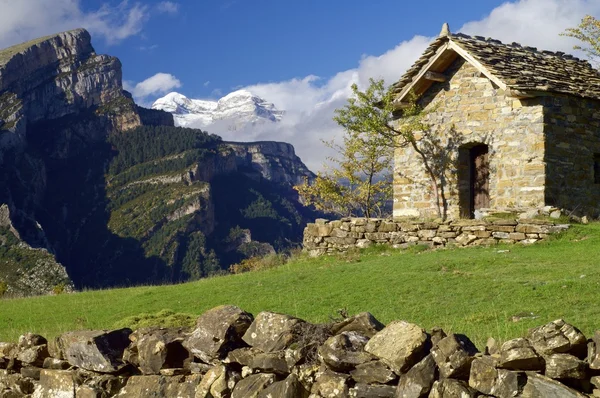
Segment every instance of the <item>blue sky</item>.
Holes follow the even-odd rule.
[[[192,97],[209,97],[219,93],[226,93],[237,87],[313,75],[328,78],[340,71],[356,67],[361,55],[379,55],[401,42],[418,34],[432,36],[438,33],[442,23],[446,21],[457,27],[469,21],[481,18],[503,1],[497,0],[455,2],[430,0],[426,11],[420,2],[391,0],[364,1],[360,0],[306,0],[290,1],[260,0],[252,1],[182,0],[172,14],[150,17],[142,33],[117,44],[108,45],[103,39],[94,41],[97,51],[118,56],[123,62],[125,79],[138,82],[158,72],[171,73],[182,82],[181,91]],[[100,7],[100,1],[83,2],[89,10]],[[154,7],[162,2],[154,1]]]
[[[150,106],[155,99],[174,90],[192,98],[216,98],[243,87],[287,112],[281,122],[234,131],[209,126],[209,131],[230,140],[273,140],[291,142],[300,156],[313,171],[321,170],[324,158],[331,155],[321,141],[339,138],[343,131],[333,121],[334,110],[345,105],[353,82],[364,88],[371,77],[384,79],[389,84],[399,79],[439,32],[443,23],[448,21],[452,30],[546,49],[573,52],[574,40],[559,36],[566,28],[576,26],[584,15],[590,14],[600,18],[600,0],[431,0],[425,1],[379,0],[8,0],[0,0],[0,48],[52,33],[83,27],[91,32],[97,52],[118,56],[123,64],[124,84],[139,104]]]

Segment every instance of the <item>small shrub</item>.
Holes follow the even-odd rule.
[[[148,327],[194,327],[197,317],[193,315],[184,313],[175,313],[173,310],[165,309],[153,314],[144,313],[137,315],[124,318],[116,322],[113,326],[116,328],[121,328],[128,327],[132,329],[136,329]]]
[[[52,288],[52,294],[55,295],[59,295],[65,293],[66,287],[65,283],[59,283]]]
[[[282,254],[272,253],[264,256],[257,256],[248,258],[241,261],[240,263],[230,266],[230,272],[236,274],[253,271],[268,269],[274,268],[285,264],[288,260],[287,256]]]
[[[8,286],[6,282],[2,281],[0,281],[0,298],[4,296],[8,291]]]

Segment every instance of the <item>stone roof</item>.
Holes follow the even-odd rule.
[[[404,90],[430,61],[444,44],[451,42],[459,47],[471,56],[510,90],[526,92],[553,92],[595,99],[600,99],[600,72],[592,67],[589,62],[561,52],[541,51],[535,48],[523,46],[517,43],[507,44],[497,40],[476,36],[472,37],[461,33],[449,34],[436,38],[423,54],[393,87],[394,92],[399,93]]]

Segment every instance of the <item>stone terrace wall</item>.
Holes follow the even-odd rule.
[[[304,231],[303,247],[313,255],[317,255],[348,250],[350,248],[366,248],[373,244],[386,244],[391,245],[395,248],[406,248],[412,245],[444,246],[449,245],[463,246],[474,245],[492,245],[498,243],[515,243],[532,244],[550,235],[568,229],[569,225],[534,219],[518,219],[461,220],[444,222],[406,221],[396,221],[381,219],[344,218],[340,220],[330,221],[323,219],[318,219],[313,223],[308,224]]]
[[[361,397],[365,398],[420,397],[438,398],[477,397],[581,398],[600,394],[600,330],[589,340],[576,328],[561,319],[530,330],[526,337],[510,340],[500,345],[490,338],[482,354],[466,335],[448,334],[438,328],[427,331],[417,325],[403,321],[394,321],[385,326],[367,312],[332,323],[316,325],[291,316],[270,312],[261,312],[256,317],[234,306],[221,306],[203,313],[194,330],[157,328],[143,329],[133,332],[129,329],[106,331],[70,331],[49,342],[40,335],[28,334],[21,336],[18,343],[0,343],[0,397],[67,398],[141,397],[218,398],[308,398]]]

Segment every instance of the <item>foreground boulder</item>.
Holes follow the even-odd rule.
[[[222,358],[230,351],[234,349],[245,345],[241,338],[253,322],[252,315],[235,306],[227,305],[214,308],[206,312],[197,320],[197,324],[195,329],[189,337],[184,341],[184,346],[197,357],[205,362],[210,362],[218,358]]]
[[[112,373],[118,371],[126,365],[122,360],[124,350],[129,346],[129,336],[132,332],[131,329],[126,328],[112,331],[79,331],[67,332],[60,336],[60,343],[66,360],[73,366],[92,371],[106,373]]]
[[[438,377],[438,371],[436,363],[431,354],[429,354],[406,373],[401,376],[395,395],[398,398],[417,398],[426,397],[429,393],[434,383]]]
[[[329,338],[318,350],[320,358],[331,369],[335,371],[348,371],[353,369],[358,365],[368,362],[375,358],[363,350],[369,340],[368,338],[356,332],[343,332],[340,334]]]
[[[144,328],[133,332],[129,330],[68,332],[48,342],[41,335],[25,334],[18,344],[0,342],[0,398],[107,398],[111,397],[246,398],[463,398],[477,397],[566,398],[600,397],[600,373],[598,368],[600,331],[589,342],[579,330],[563,321],[556,321],[531,330],[527,337],[508,340],[500,346],[489,340],[483,355],[465,335],[444,333],[442,329],[434,329],[428,334],[419,326],[403,321],[395,321],[382,328],[369,313],[362,313],[342,321],[328,324],[313,324],[282,314],[264,312],[255,317],[234,306],[221,306],[203,313],[194,329],[180,328]]]
[[[243,336],[243,339],[247,344],[264,352],[268,352],[282,350],[288,347],[293,341],[295,337],[295,326],[300,323],[305,322],[300,319],[287,315],[270,312],[261,312],[256,317]]]
[[[450,378],[468,380],[470,372],[470,367],[475,355],[478,351],[474,344],[465,335],[451,334],[438,342],[432,349],[431,353],[439,369],[441,377]]]
[[[418,326],[404,321],[394,321],[372,337],[365,347],[365,351],[379,358],[397,374],[402,374],[425,356],[428,342],[428,337],[424,330]]]
[[[499,367],[507,369],[534,370],[544,370],[544,359],[538,355],[529,341],[523,338],[518,338],[505,342],[500,349],[500,359],[498,365]]]
[[[132,333],[129,337],[132,343],[124,354],[124,358],[130,363],[138,366],[142,373],[148,375],[155,375],[159,374],[161,369],[183,368],[185,361],[189,359],[190,353],[182,346],[185,336],[184,330],[179,328],[162,329],[142,329]]]
[[[587,339],[578,329],[561,319],[559,319],[542,326],[532,329],[529,334],[528,338],[536,352],[542,355],[550,355],[558,353],[568,353],[576,356],[582,358],[587,354]]]

